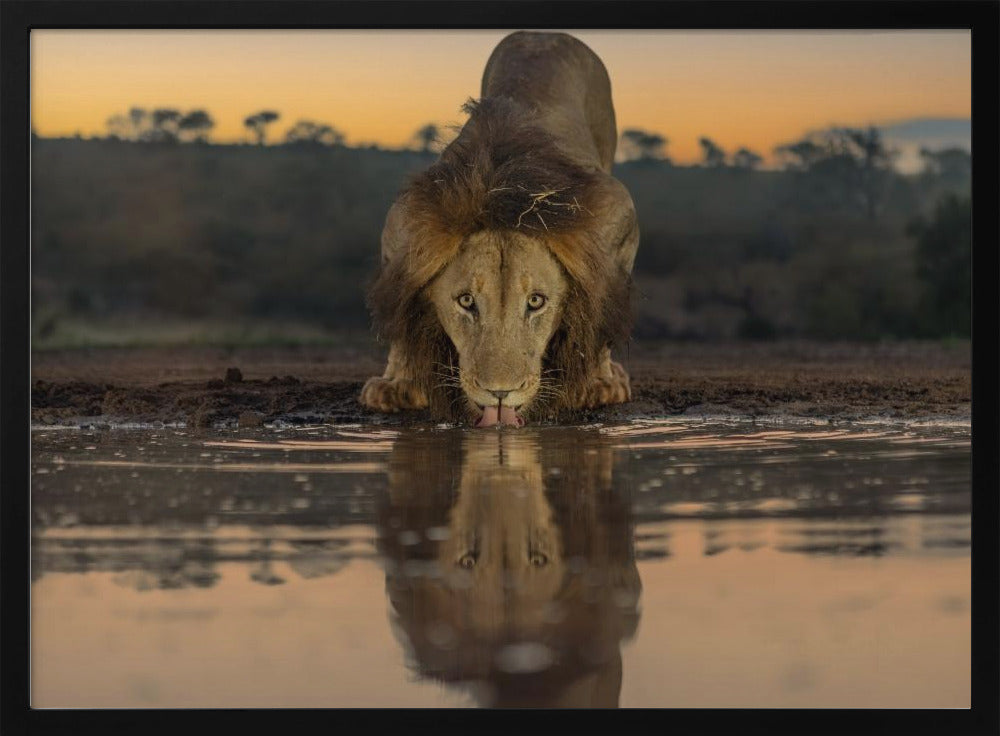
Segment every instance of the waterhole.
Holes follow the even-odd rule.
[[[32,435],[31,696],[33,707],[469,707],[498,705],[564,707],[968,707],[970,698],[970,434],[967,426],[772,424],[671,419],[582,427],[473,430],[448,427],[396,430],[359,426],[266,426],[250,430],[138,429],[38,429]]]

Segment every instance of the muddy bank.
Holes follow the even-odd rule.
[[[32,421],[36,424],[92,425],[137,422],[184,422],[192,426],[252,425],[279,420],[294,423],[376,423],[396,425],[431,421],[423,411],[386,416],[366,410],[356,400],[365,378],[382,373],[384,351],[374,347],[82,349],[32,353]],[[969,420],[971,395],[971,366],[969,344],[946,345],[935,343],[825,344],[788,342],[745,345],[634,344],[623,360],[633,379],[633,402],[579,413],[571,421],[587,422],[678,415],[784,416],[852,420],[869,418]]]

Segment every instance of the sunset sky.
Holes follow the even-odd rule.
[[[463,122],[459,107],[467,98],[478,96],[482,69],[492,49],[508,31],[490,30],[448,31],[79,31],[32,31],[32,125],[41,136],[105,135],[107,118],[133,107],[205,108],[217,122],[211,138],[222,143],[246,140],[243,117],[262,109],[278,110],[282,116],[270,129],[270,140],[280,140],[295,121],[305,119],[328,123],[344,133],[350,145],[374,143],[387,147],[407,146],[415,129],[428,122],[444,125]],[[969,118],[971,114],[971,34],[967,31],[788,32],[630,31],[568,31],[587,43],[602,59],[610,72],[619,128],[637,127],[658,132],[669,138],[668,156],[681,163],[699,158],[698,138],[706,134],[729,151],[744,145],[768,156],[774,146],[828,125],[888,125],[916,118]]]

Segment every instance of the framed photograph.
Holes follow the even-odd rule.
[[[303,716],[332,727],[393,722],[406,728],[643,727],[873,733],[920,723],[952,733],[994,733],[998,724],[997,595],[997,35],[998,3],[843,3],[9,3],[3,3],[3,683],[5,734],[230,727],[243,721],[280,728]]]

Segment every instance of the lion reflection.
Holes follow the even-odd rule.
[[[469,690],[481,705],[495,707],[617,707],[621,685],[621,643],[634,635],[638,622],[641,585],[635,565],[629,498],[612,484],[613,452],[598,435],[578,432],[526,430],[518,433],[418,434],[399,438],[390,461],[389,496],[380,513],[380,549],[386,560],[386,584],[394,627],[419,674]]]

